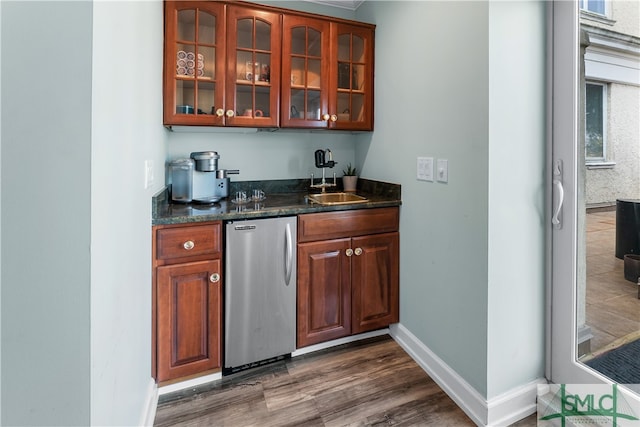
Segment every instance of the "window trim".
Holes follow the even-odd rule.
[[[585,93],[587,84],[602,87],[602,132],[603,133],[602,138],[603,139],[602,146],[602,156],[598,157],[587,157],[586,142],[586,133],[587,125],[586,112],[585,110],[584,124],[585,146],[584,157],[587,165],[594,165],[598,164],[602,165],[611,163],[607,161],[608,137],[608,130],[609,114],[608,110],[609,104],[608,100],[609,92],[609,87],[608,83],[599,81],[587,80],[585,82]],[[585,98],[585,104],[586,102],[586,96]]]
[[[604,0],[604,13],[601,13],[593,11],[588,8],[589,3],[598,1],[596,0],[579,0],[579,7],[581,12],[586,12],[597,16],[609,18],[610,16],[610,0]]]

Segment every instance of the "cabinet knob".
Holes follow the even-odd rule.
[[[356,248],[354,252],[356,256],[360,256],[361,255],[363,251],[360,247]]]
[[[183,243],[183,246],[185,250],[191,250],[193,249],[195,245],[193,241],[190,240]]]
[[[219,282],[220,278],[220,275],[217,273],[212,273],[209,278],[210,282],[215,283]]]
[[[322,120],[325,121],[329,121],[330,117],[330,115],[326,113],[322,116]]]
[[[233,117],[234,117],[235,114],[233,110],[227,110],[226,112],[226,116],[230,118]]]
[[[354,251],[350,248],[348,248],[345,252],[345,253],[347,257],[351,257],[353,255]]]
[[[336,122],[338,118],[337,115],[333,114],[330,117],[330,121],[332,122]]]
[[[224,114],[224,110],[222,108],[218,108],[220,109],[217,109],[215,113],[217,117],[222,117]]]

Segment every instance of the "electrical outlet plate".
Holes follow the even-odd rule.
[[[438,182],[447,183],[448,181],[448,160],[446,159],[437,159],[437,163],[436,167],[437,171],[437,180]]]
[[[431,157],[417,157],[417,179],[423,181],[427,181],[434,182],[433,173],[434,159]]]

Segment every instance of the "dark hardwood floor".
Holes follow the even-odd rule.
[[[475,425],[464,413],[413,360],[388,336],[376,338],[298,357],[225,377],[219,381],[196,388],[164,395],[160,397],[154,426],[230,426],[234,427],[255,426],[359,426],[390,425],[413,426],[471,426]]]

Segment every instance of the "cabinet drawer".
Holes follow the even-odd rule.
[[[298,215],[298,242],[305,242],[366,235],[398,231],[399,223],[399,209],[396,207],[369,209],[329,212]]]
[[[158,229],[156,238],[157,250],[157,260],[165,260],[211,254],[216,254],[221,252],[221,222],[211,224],[185,227]]]

